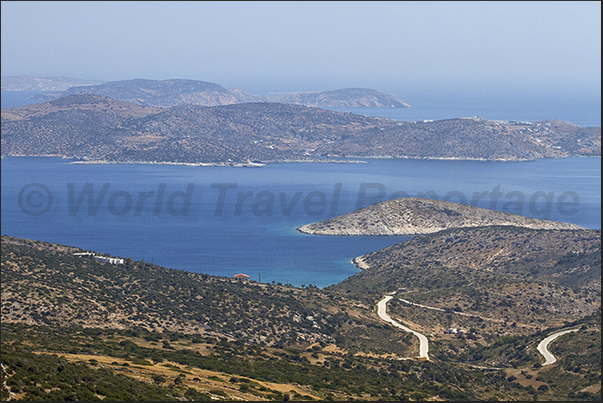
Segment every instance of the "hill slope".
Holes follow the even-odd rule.
[[[331,287],[337,290],[392,291],[398,288],[415,288],[437,292],[438,288],[462,287],[471,286],[465,292],[472,292],[490,287],[500,288],[505,281],[545,282],[581,290],[600,299],[601,263],[601,239],[599,230],[553,230],[533,229],[509,226],[488,226],[471,228],[457,228],[419,236],[407,241],[356,258],[365,270]],[[576,301],[577,307],[591,305]],[[575,314],[582,309],[576,308]]]
[[[600,231],[558,231],[558,236],[542,236],[556,231],[517,230],[520,236],[509,227],[462,230],[466,233],[439,232],[455,238],[451,248],[442,247],[436,234],[424,236],[425,244],[413,244],[414,260],[429,259],[431,263],[405,277],[416,289],[431,283],[434,293],[415,291],[403,297],[420,301],[431,296],[430,304],[442,305],[454,303],[482,316],[498,313],[494,322],[473,317],[459,317],[459,323],[472,329],[464,338],[441,334],[442,326],[450,326],[455,311],[440,312],[407,305],[394,298],[388,307],[390,315],[414,328],[428,330],[432,362],[399,359],[415,355],[416,338],[379,321],[373,308],[385,290],[379,286],[376,295],[293,287],[277,284],[239,283],[231,279],[179,271],[126,259],[125,264],[114,265],[75,255],[79,248],[2,236],[2,399],[21,400],[165,399],[172,400],[388,400],[482,400],[506,398],[525,401],[532,397],[596,399],[600,374],[600,314],[585,315],[597,308],[596,294],[584,287],[589,278],[573,288],[538,280],[531,271],[526,278],[483,275],[480,282],[463,286],[470,273],[450,264],[438,271],[437,262],[449,260],[457,248],[481,242],[491,232],[503,239],[495,241],[520,253],[526,248],[535,252],[517,263],[543,267],[558,267],[556,256],[571,248],[582,256],[561,261],[562,268],[544,273],[574,278],[578,267],[592,265],[595,255],[600,254]],[[558,355],[560,367],[540,372],[534,346],[551,331],[546,328],[572,318],[580,318],[572,326],[585,325]],[[463,296],[482,296],[476,307],[465,308]],[[488,372],[471,366],[501,366],[505,368]],[[551,388],[536,391],[544,378]],[[468,262],[478,255],[471,253],[462,256]],[[531,298],[525,307],[523,297]]]
[[[40,104],[2,110],[2,155],[59,156],[75,159],[121,162],[230,163],[296,161],[313,160],[327,156],[369,156],[404,158],[444,158],[502,160],[526,160],[600,154],[600,128],[583,128],[563,122],[515,123],[506,124],[479,119],[454,119],[432,122],[401,122],[290,104],[268,103],[249,103],[210,107],[190,105],[163,109],[140,106],[99,95],[77,94]]]
[[[404,198],[381,202],[340,216],[319,222],[301,226],[297,230],[303,233],[315,235],[410,235],[432,233],[451,228],[502,225],[518,226],[536,229],[581,229],[581,227],[573,224],[535,219],[497,211],[445,201],[416,198]]]

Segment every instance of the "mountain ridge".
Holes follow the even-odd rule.
[[[106,96],[143,106],[168,108],[176,106],[188,105],[217,106],[253,102],[288,103],[319,107],[363,107],[390,108],[411,107],[407,103],[392,94],[382,92],[378,90],[365,88],[347,88],[328,91],[294,92],[262,95],[250,93],[240,89],[228,89],[216,83],[189,79],[177,79],[155,80],[138,78],[134,79],[104,82],[57,77],[40,78],[25,76],[3,76],[3,90],[18,91],[32,90],[49,91],[49,93],[36,95],[30,98],[41,101],[47,101],[66,96],[80,94],[93,94]]]
[[[2,156],[47,155],[85,161],[179,163],[193,164],[208,163],[232,163],[239,164],[293,161],[323,161],[329,157],[362,157],[464,159],[517,161],[578,156],[600,155],[600,128],[584,128],[561,121],[535,122],[502,122],[473,118],[460,118],[429,122],[404,122],[293,104],[257,102],[209,107],[194,105],[160,108],[138,105],[100,95],[76,94],[43,103],[2,110]]]

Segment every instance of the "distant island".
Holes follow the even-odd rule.
[[[96,94],[75,94],[47,102],[2,110],[2,156],[56,156],[86,162],[261,165],[267,163],[298,161],[324,161],[334,157],[456,159],[514,161],[601,155],[601,127],[585,128],[558,120],[537,122],[491,121],[474,117],[432,121],[404,122],[293,104],[256,102],[209,107],[191,105],[163,108],[140,105]]]
[[[269,95],[265,96],[267,101],[273,102],[290,103],[318,107],[342,107],[349,108],[358,107],[381,108],[407,108],[412,106],[401,100],[392,94],[388,94],[377,90],[360,88],[347,88],[333,91],[313,92],[297,92]]]
[[[296,228],[299,232],[316,235],[408,235],[427,234],[453,228],[491,226],[513,226],[537,229],[584,229],[578,225],[538,219],[445,201],[410,197],[381,202],[349,213]]]
[[[35,77],[22,75],[20,76],[5,76],[1,77],[1,91],[47,91],[54,92],[54,96],[59,96],[60,92],[65,91],[74,86],[89,86],[98,84],[102,81],[94,80],[85,80],[73,78],[57,76],[53,77]]]
[[[139,105],[146,106],[167,108],[186,105],[217,106],[253,102],[268,102],[287,103],[318,107],[342,107],[405,108],[411,106],[392,94],[385,93],[375,89],[357,88],[347,88],[330,91],[296,92],[262,95],[252,94],[240,89],[227,89],[218,84],[196,80],[182,79],[155,80],[137,79],[99,83],[94,81],[57,77],[40,78],[25,76],[2,77],[2,91],[47,91],[46,93],[35,95],[31,98],[40,102],[57,99],[63,96],[81,94],[92,94],[101,95]]]

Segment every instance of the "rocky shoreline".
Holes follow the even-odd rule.
[[[363,256],[359,256],[354,258],[350,261],[359,269],[362,270],[366,270],[370,269],[370,266],[365,261],[363,258]]]
[[[584,228],[575,224],[544,220],[445,201],[410,197],[400,199],[390,200],[372,205],[352,212],[322,221],[302,226],[297,228],[299,232],[310,235],[361,236],[379,236],[410,235],[429,234],[453,228],[490,226],[510,226],[538,229],[575,230]]]

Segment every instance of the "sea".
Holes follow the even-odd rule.
[[[349,212],[377,202],[400,197],[423,197],[456,202],[543,219],[574,223],[590,229],[601,229],[601,157],[554,159],[525,162],[401,159],[341,159],[334,163],[294,163],[272,164],[260,168],[183,166],[151,164],[80,164],[60,158],[26,157],[4,157],[1,163],[1,234],[69,245],[111,256],[141,260],[171,268],[228,277],[242,272],[256,281],[323,287],[337,283],[360,271],[350,262],[354,257],[411,239],[403,236],[357,236],[347,237],[306,235],[295,230],[299,226]],[[414,104],[406,109],[332,108],[343,111],[406,121],[472,116],[498,120],[537,121],[558,118],[583,126],[600,126],[600,99],[566,102],[548,98],[508,101],[485,97],[458,98],[453,105],[444,100]],[[2,93],[2,108],[26,104],[25,97]]]

